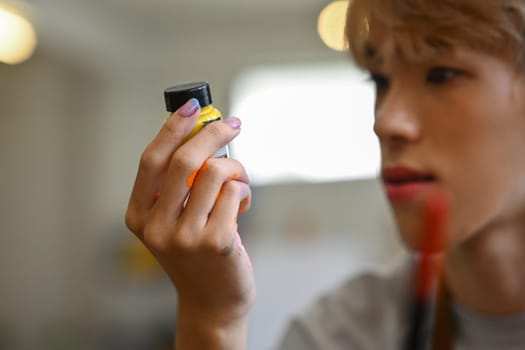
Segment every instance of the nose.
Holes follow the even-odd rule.
[[[375,114],[374,131],[378,137],[381,143],[390,142],[400,143],[405,142],[412,142],[418,140],[420,136],[420,127],[418,119],[418,112],[419,98],[415,89],[390,86],[389,91],[385,92],[384,96],[379,96],[376,102]]]

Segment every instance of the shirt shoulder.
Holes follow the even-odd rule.
[[[358,275],[345,281],[334,289],[322,295],[306,310],[291,321],[281,343],[280,350],[310,349],[336,350],[341,349],[363,350],[374,349],[396,349],[406,326],[405,311],[408,300],[411,274],[409,260],[402,259],[384,269],[374,268],[367,269]]]

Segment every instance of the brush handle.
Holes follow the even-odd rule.
[[[422,235],[423,242],[419,252],[419,260],[417,264],[416,277],[413,293],[413,300],[409,312],[410,320],[408,333],[403,350],[429,350],[431,341],[433,335],[433,331],[438,285],[442,274],[443,256],[447,241],[447,229],[449,217],[449,205],[446,197],[440,193],[435,193],[426,198],[425,207],[425,220]]]
[[[413,302],[412,306],[410,322],[411,326],[407,335],[407,340],[404,347],[404,350],[430,350],[430,340],[432,336],[433,321],[435,308],[433,303],[421,300]]]

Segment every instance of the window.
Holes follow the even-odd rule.
[[[256,67],[242,73],[234,82],[232,92],[231,114],[242,119],[242,133],[231,144],[232,155],[245,165],[254,184],[297,181],[323,182],[374,177],[378,172],[380,159],[378,142],[373,132],[373,115],[374,93],[372,84],[367,81],[367,76],[347,62],[342,63],[267,67]]]

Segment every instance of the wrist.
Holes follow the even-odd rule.
[[[190,349],[217,350],[226,349],[231,350],[246,349],[247,327],[247,317],[229,318],[224,317],[210,313],[206,314],[192,310],[186,310],[183,308],[179,308],[177,315],[175,335],[175,349],[180,350]]]

